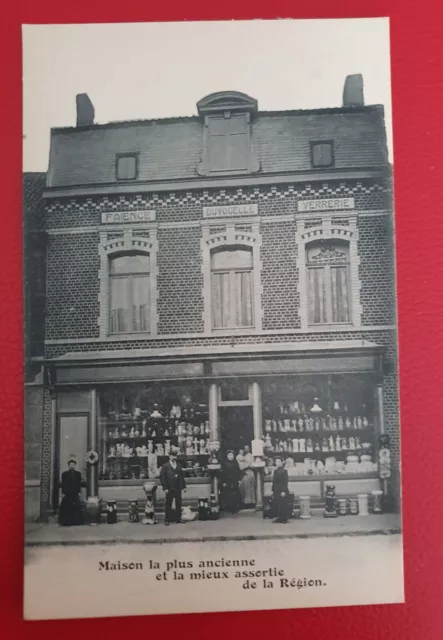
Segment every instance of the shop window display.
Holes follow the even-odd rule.
[[[300,379],[294,377],[283,380],[270,380],[263,386],[263,409],[265,454],[267,458],[265,475],[272,474],[274,456],[283,457],[290,476],[365,475],[377,473],[375,445],[376,441],[374,384],[369,377],[354,375],[331,375]]]
[[[186,477],[205,477],[209,456],[209,421],[207,400],[208,394],[205,386],[198,384],[185,386],[161,384],[153,384],[144,386],[103,390],[99,393],[100,403],[100,413],[99,422],[101,449],[100,454],[100,480],[133,480],[157,478],[163,463],[167,461],[171,447],[178,447],[179,457]]]

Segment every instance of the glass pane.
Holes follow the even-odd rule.
[[[252,269],[252,250],[236,249],[231,250],[227,249],[227,250],[216,251],[212,253],[212,270],[222,270]]]
[[[209,120],[209,135],[214,136],[225,135],[227,132],[226,122],[228,121],[223,118],[211,117]]]
[[[331,267],[331,294],[332,316],[332,322],[337,323],[350,321],[349,294],[348,271],[347,267]]]
[[[324,268],[308,268],[308,285],[309,307],[309,323],[312,324],[327,323],[326,306],[325,271]]]
[[[136,156],[124,156],[117,159],[117,177],[119,180],[132,179],[136,179],[137,169],[137,161]]]
[[[115,333],[128,332],[130,329],[129,319],[130,293],[129,289],[130,285],[130,280],[127,278],[110,278],[110,298],[111,302],[110,307],[110,329],[111,333]]]
[[[149,330],[149,290],[150,282],[148,276],[139,276],[133,278],[132,282],[133,288],[133,293],[132,300],[133,304],[132,317],[133,323],[132,330],[135,332],[144,332]]]
[[[131,254],[120,256],[110,260],[110,273],[113,274],[149,273],[150,260],[148,255],[137,254],[139,255]]]
[[[312,151],[313,162],[314,166],[330,166],[332,163],[332,147],[331,143],[321,143],[317,144],[313,144]]]
[[[231,134],[229,137],[229,145],[228,149],[229,157],[229,169],[235,170],[246,169],[247,167],[247,144],[246,133],[241,134]]]
[[[241,327],[252,326],[253,322],[253,310],[252,295],[252,272],[244,271],[235,273],[236,315],[236,326]]]
[[[208,155],[209,167],[211,171],[225,171],[229,169],[229,158],[227,152],[228,149],[226,140],[226,136],[214,135],[210,135],[208,142]]]
[[[212,278],[212,306],[213,324],[214,328],[223,328],[229,326],[230,296],[230,273],[215,273]]]

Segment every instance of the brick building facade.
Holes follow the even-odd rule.
[[[39,495],[28,492],[28,515],[46,514],[57,506],[58,478],[67,454],[82,457],[87,448],[97,450],[101,458],[97,469],[79,465],[88,477],[88,493],[97,491],[106,499],[126,500],[140,490],[140,472],[121,471],[114,461],[113,422],[121,420],[115,440],[123,445],[124,421],[138,434],[137,419],[152,410],[152,394],[143,407],[128,389],[129,384],[147,394],[156,387],[163,414],[182,400],[205,408],[203,440],[188,457],[202,463],[213,441],[227,447],[223,432],[226,421],[250,422],[245,440],[231,440],[238,443],[274,436],[271,394],[283,393],[277,410],[286,414],[293,441],[300,409],[309,426],[310,407],[316,397],[333,424],[368,425],[358,441],[370,441],[373,466],[377,459],[378,435],[388,433],[392,444],[392,476],[383,487],[398,506],[399,431],[396,363],[395,286],[391,173],[387,153],[382,106],[366,106],[352,88],[344,92],[344,107],[303,111],[260,112],[254,99],[236,92],[215,93],[198,102],[198,117],[94,125],[92,107],[85,95],[78,97],[78,127],[52,130],[50,160],[43,200],[46,241],[46,309],[44,355],[44,394],[38,446],[42,456]],[[324,480],[332,478],[343,495],[373,490],[381,484],[375,467],[347,475],[327,474],[294,477],[291,488],[322,500]],[[322,433],[326,438],[308,438],[319,460],[335,451],[337,434]],[[145,271],[112,273],[125,258],[147,257]],[[195,474],[190,500],[214,490],[206,476]],[[271,447],[301,461],[306,457],[279,441]],[[230,396],[229,381],[246,385],[245,396]],[[347,451],[356,449],[356,434],[347,434]],[[365,399],[361,409],[349,410],[356,396]],[[237,417],[222,418],[223,412],[235,409]],[[223,260],[243,260],[238,269]]]

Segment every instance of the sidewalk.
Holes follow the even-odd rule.
[[[225,516],[216,521],[196,521],[179,525],[175,524],[167,527],[161,522],[154,526],[130,523],[125,519],[113,525],[102,524],[97,526],[61,527],[56,524],[27,524],[25,528],[25,545],[31,546],[115,544],[120,543],[148,543],[191,542],[270,539],[327,537],[337,536],[388,535],[401,533],[401,523],[399,514],[389,514],[362,516],[348,516],[326,519],[319,515],[314,515],[308,520],[293,519],[286,524],[274,524],[271,520],[263,519],[261,514],[253,512],[244,512],[234,516]]]

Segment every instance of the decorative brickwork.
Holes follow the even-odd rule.
[[[391,192],[389,184],[378,181],[367,180],[361,181],[338,182],[318,185],[306,183],[268,187],[230,189],[196,190],[191,192],[163,193],[129,196],[54,199],[47,202],[46,209],[46,228],[59,228],[100,225],[101,213],[110,211],[155,210],[157,222],[180,222],[202,219],[202,206],[258,203],[260,215],[291,214],[297,212],[297,201],[304,199],[312,200],[329,198],[354,197],[356,210],[391,209]]]

